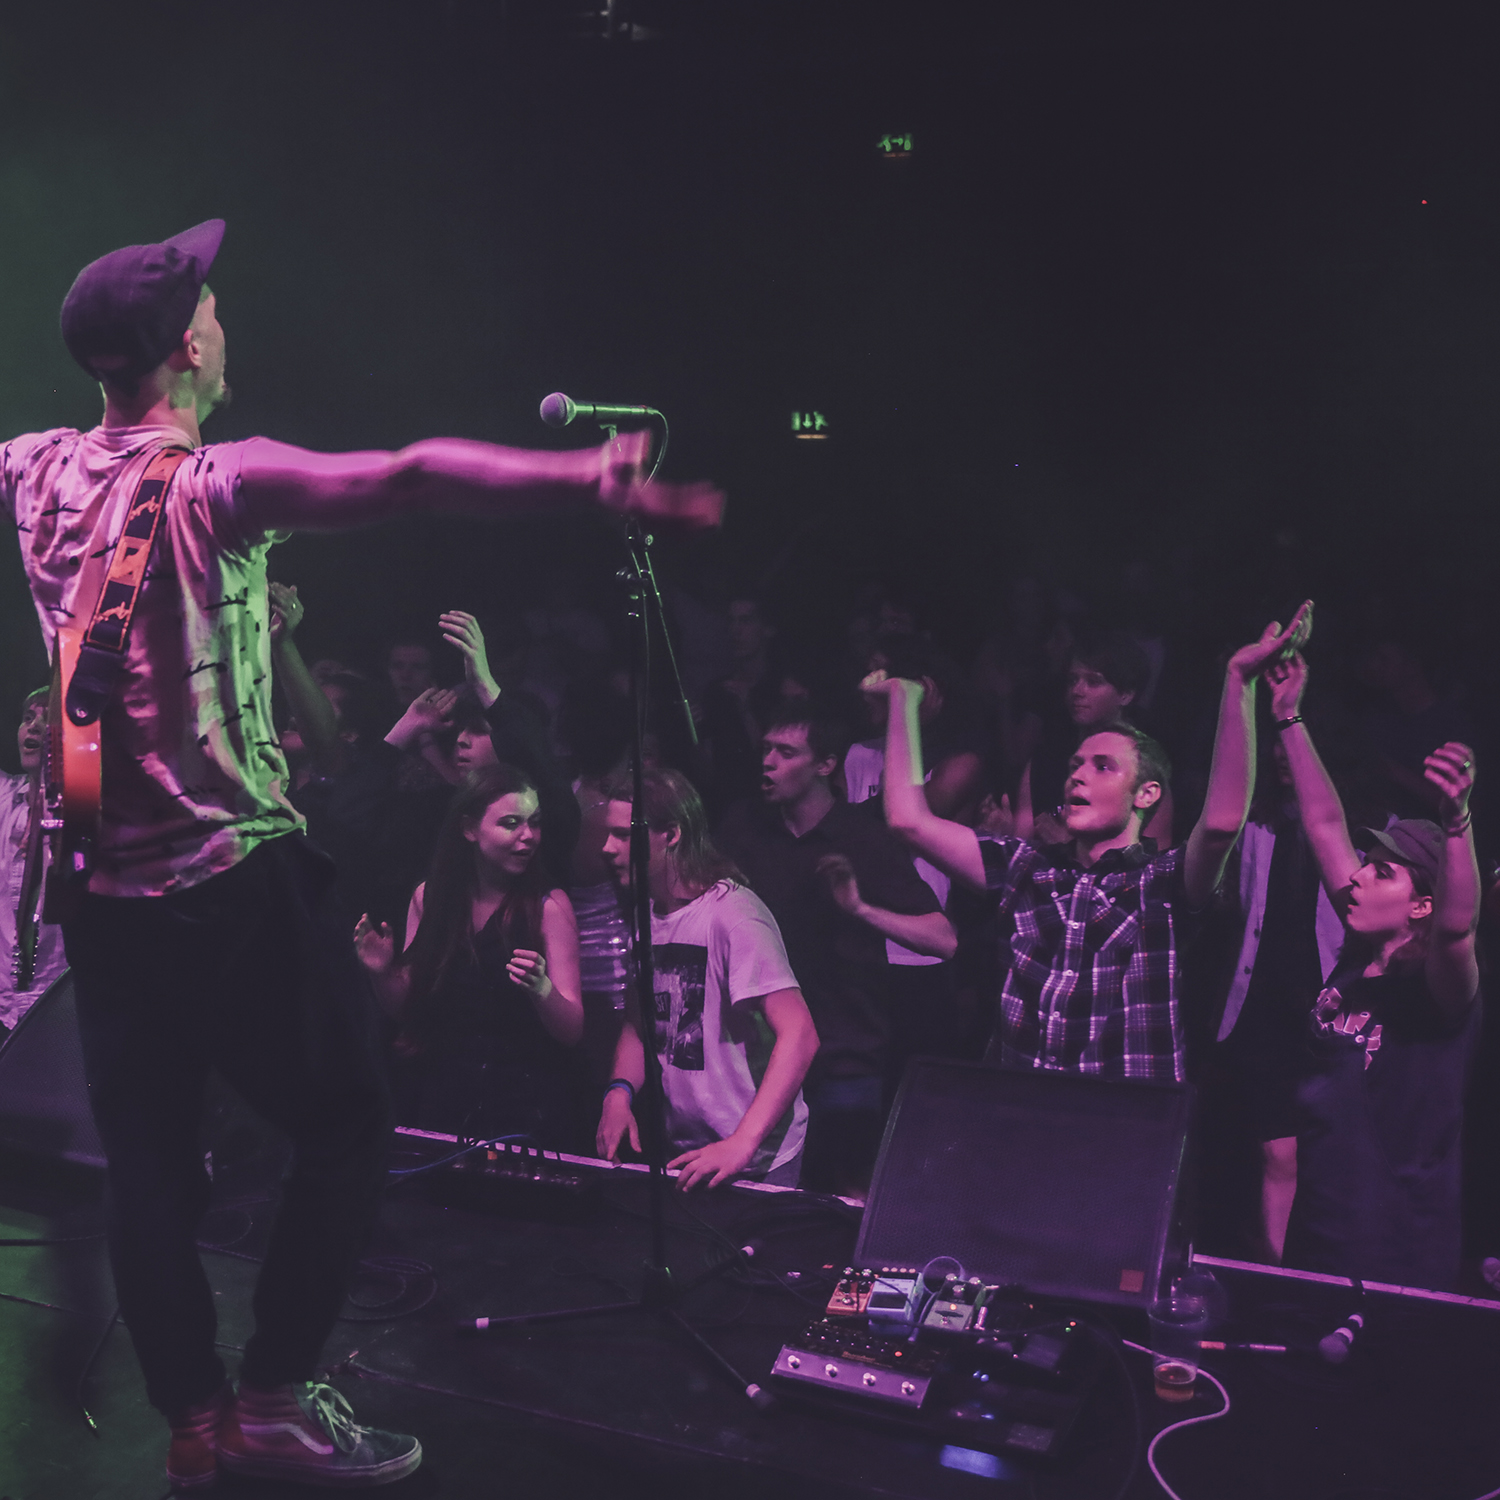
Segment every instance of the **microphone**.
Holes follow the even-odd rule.
[[[579,416],[603,424],[661,416],[656,409],[648,406],[577,403],[560,391],[545,397],[540,406],[540,417],[547,425],[558,428],[568,425]]]
[[[1320,1357],[1327,1363],[1335,1365],[1343,1363],[1349,1356],[1355,1336],[1364,1325],[1362,1314],[1354,1313],[1336,1329],[1320,1340],[1317,1347]]]

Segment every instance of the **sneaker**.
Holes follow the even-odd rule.
[[[337,1487],[373,1486],[401,1480],[421,1465],[422,1449],[417,1438],[356,1425],[349,1403],[341,1393],[326,1383],[304,1382],[265,1392],[242,1389],[218,1430],[218,1462],[224,1470],[240,1475],[289,1480],[312,1486]]]
[[[189,1490],[214,1484],[217,1472],[217,1430],[232,1404],[233,1389],[226,1383],[211,1398],[188,1409],[171,1422],[171,1443],[166,1463],[167,1480],[173,1491]]]

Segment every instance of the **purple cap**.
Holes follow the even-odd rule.
[[[63,340],[76,361],[96,379],[108,374],[131,378],[146,374],[161,364],[179,344],[194,315],[202,287],[222,241],[226,223],[212,218],[159,244],[123,247],[96,260],[81,270],[62,305],[60,321]]]
[[[1433,884],[1438,877],[1445,840],[1442,830],[1433,821],[1422,819],[1404,819],[1392,823],[1386,830],[1361,829],[1355,834],[1354,843],[1368,854],[1373,854],[1378,847],[1388,859],[1422,870]]]

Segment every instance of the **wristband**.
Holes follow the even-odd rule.
[[[606,1097],[609,1092],[616,1090],[625,1090],[629,1097],[628,1102],[633,1104],[636,1091],[634,1085],[624,1078],[614,1078],[607,1086],[604,1092]]]
[[[1300,713],[1286,718],[1276,720],[1274,724],[1275,729],[1278,734],[1295,724],[1302,723],[1303,719]]]
[[[1470,831],[1472,824],[1472,813],[1466,811],[1463,817],[1455,823],[1446,826],[1444,831],[1447,838],[1462,838]]]

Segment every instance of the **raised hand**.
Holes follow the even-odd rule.
[[[677,522],[696,530],[722,524],[725,497],[721,491],[707,483],[679,484],[647,483],[645,477],[651,453],[651,433],[646,429],[621,434],[603,445],[600,451],[601,467],[599,501],[608,508],[642,519]]]
[[[476,617],[464,611],[444,612],[439,618],[439,626],[444,638],[460,652],[464,659],[466,680],[477,696],[482,707],[487,709],[499,698],[501,690],[490,670],[484,636]]]
[[[1290,624],[1283,630],[1278,622],[1270,622],[1257,641],[1236,651],[1228,663],[1228,670],[1245,682],[1250,682],[1270,665],[1301,651],[1310,637],[1312,628],[1313,601],[1307,600],[1302,604]]]
[[[1271,715],[1278,721],[1299,716],[1301,709],[1301,702],[1308,678],[1308,668],[1305,660],[1299,651],[1288,658],[1273,662],[1265,671],[1265,678],[1270,690]]]
[[[1015,834],[1015,815],[1007,794],[1003,794],[997,804],[992,794],[986,793],[980,804],[975,828],[977,833],[991,838],[1009,838]]]
[[[919,705],[926,691],[924,682],[890,676],[884,669],[877,669],[868,674],[860,683],[860,691],[869,698],[884,698],[888,700],[897,696],[910,695]]]
[[[395,938],[392,930],[387,923],[374,924],[367,914],[363,914],[355,926],[353,937],[356,955],[365,969],[373,975],[384,975],[390,972],[395,962]]]
[[[516,949],[507,964],[507,973],[513,982],[530,993],[533,998],[544,999],[553,989],[548,973],[545,957],[537,951]]]
[[[270,638],[274,644],[290,640],[303,619],[304,607],[298,597],[297,586],[270,582],[267,587],[271,610],[270,627]]]
[[[1440,818],[1451,834],[1466,831],[1468,824],[1468,805],[1475,778],[1474,751],[1460,742],[1447,742],[1425,758],[1425,777],[1441,794]]]
[[[858,916],[863,905],[854,868],[846,856],[839,853],[828,853],[817,861],[815,868],[824,879],[834,900],[841,909],[851,915]]]

